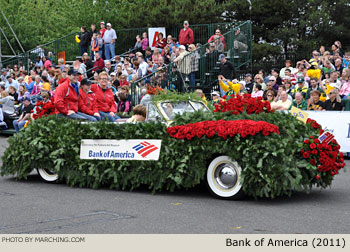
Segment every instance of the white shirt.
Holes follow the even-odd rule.
[[[108,44],[112,42],[113,38],[114,40],[118,38],[117,37],[115,30],[112,28],[109,30],[107,29],[104,34],[103,38],[104,42]]]
[[[145,61],[143,62],[139,65],[140,70],[141,68],[142,73],[142,77],[144,77],[147,73],[147,68],[149,67],[147,63]]]

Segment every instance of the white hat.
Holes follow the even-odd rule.
[[[109,74],[112,76],[115,76],[116,74],[117,73],[113,72]]]
[[[107,23],[107,26],[111,26],[111,23]]]
[[[220,94],[216,91],[214,91],[210,94],[213,95],[220,96]]]
[[[186,47],[184,45],[180,45],[179,48],[180,49],[186,50]]]

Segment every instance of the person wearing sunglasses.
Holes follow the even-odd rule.
[[[96,105],[98,111],[102,119],[103,118],[107,118],[110,122],[114,122],[116,120],[120,118],[120,117],[116,115],[117,109],[116,104],[114,100],[114,94],[112,90],[108,85],[108,74],[105,72],[101,72],[98,77],[98,84],[92,84],[91,87],[91,91],[95,93]]]
[[[344,109],[344,107],[342,103],[341,104],[341,99],[339,95],[339,91],[337,88],[333,88],[328,94],[329,99],[325,101],[322,107],[323,110],[332,111],[343,111]]]
[[[220,39],[224,46],[225,48],[225,37],[222,35],[220,30],[218,29],[216,29],[215,34],[214,34],[209,38],[208,43],[210,43],[215,40],[215,37],[218,36],[220,37]]]

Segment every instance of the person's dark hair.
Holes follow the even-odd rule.
[[[80,28],[84,30],[84,33],[86,31],[86,27],[84,26],[83,26]]]
[[[262,69],[261,69],[257,72],[262,72],[263,74],[263,78],[266,74],[265,71]]]
[[[144,60],[144,56],[143,55],[141,55],[139,56],[138,57]]]
[[[316,78],[311,78],[310,80],[310,84],[312,80],[313,80],[317,82],[319,80]]]
[[[287,71],[291,73],[291,70],[287,68],[287,69],[284,70]]]
[[[267,90],[266,93],[266,97],[268,94],[272,94],[275,98],[276,95],[274,90]]]
[[[136,114],[140,115],[146,118],[146,107],[144,105],[138,104],[140,105],[135,106],[133,110],[133,113]]]
[[[262,90],[262,86],[259,84],[255,84],[255,86],[259,91]]]
[[[158,35],[158,36],[161,35],[164,39],[164,36],[162,32],[161,31]]]
[[[292,66],[292,61],[288,59],[284,62],[286,63],[290,63]]]
[[[127,99],[127,97],[125,93],[118,93],[119,97],[121,101],[126,101]]]
[[[273,68],[272,67],[271,72],[273,71],[278,73],[279,75],[279,69],[275,68]]]
[[[48,82],[48,80],[47,76],[44,75],[41,77],[44,82]]]

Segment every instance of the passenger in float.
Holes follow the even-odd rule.
[[[139,104],[133,108],[133,111],[134,115],[126,121],[129,122],[140,122],[145,121],[146,117],[146,107],[143,105]]]
[[[118,119],[120,118],[120,117],[116,115],[117,109],[116,104],[114,100],[114,94],[111,88],[108,87],[108,74],[105,72],[103,72],[99,74],[98,80],[98,84],[92,84],[91,87],[91,91],[94,92],[95,96],[97,109],[101,117],[102,118],[106,118],[110,121],[113,122]]]
[[[78,111],[85,114],[85,117],[90,121],[100,121],[101,117],[98,111],[96,104],[95,94],[90,90],[91,86],[91,81],[85,78],[81,80],[80,87],[78,106]]]
[[[64,116],[72,119],[76,119],[87,120],[86,116],[82,113],[78,111],[79,89],[79,84],[78,80],[79,76],[77,71],[73,69],[68,71],[69,78],[69,82],[65,82],[59,85],[56,90],[54,102],[55,107],[58,112],[58,116]]]

